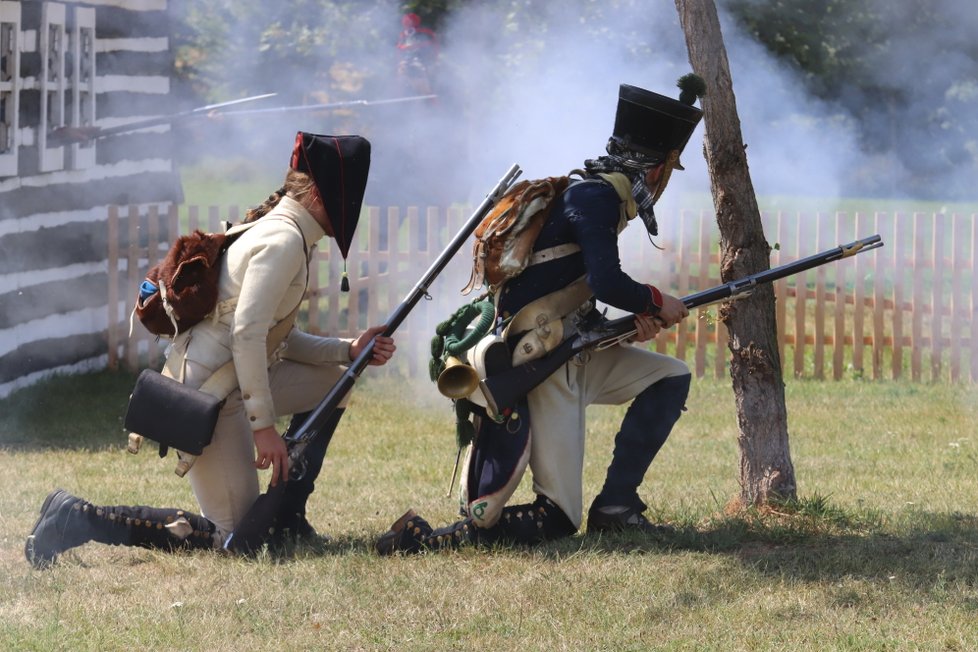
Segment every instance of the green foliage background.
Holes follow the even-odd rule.
[[[971,0],[716,0],[721,12],[742,32],[774,57],[777,64],[796,72],[804,91],[835,108],[841,119],[854,121],[864,153],[894,156],[913,174],[912,187],[899,189],[925,198],[950,193],[958,198],[975,196],[973,184],[957,179],[947,188],[948,171],[978,167],[978,42],[966,35],[978,26]],[[217,101],[275,90],[283,101],[339,101],[368,96],[383,96],[390,79],[377,71],[389,70],[396,55],[394,47],[400,27],[395,18],[402,12],[413,11],[445,38],[452,38],[447,29],[455,12],[487,6],[473,0],[441,0],[401,2],[390,0],[281,0],[272,4],[255,0],[215,0],[205,3],[182,3],[177,11],[177,68],[182,90],[199,101]],[[504,0],[490,5],[505,18],[492,32],[455,37],[504,43],[504,53],[492,64],[507,74],[533,74],[532,58],[547,46],[554,14],[548,3],[531,0]],[[620,41],[639,60],[655,61],[658,45],[638,29],[608,33],[603,19],[623,11],[651,11],[642,0],[576,0],[562,4],[564,12],[599,38]],[[657,10],[669,15],[679,31],[678,16],[657,6]],[[750,74],[750,70],[737,70],[734,76]],[[298,74],[301,83],[289,85]],[[920,134],[911,142],[907,134]]]

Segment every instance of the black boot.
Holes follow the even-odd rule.
[[[344,408],[337,408],[330,416],[318,434],[307,446],[304,451],[305,473],[301,479],[289,479],[286,485],[283,501],[276,520],[276,532],[283,537],[288,537],[293,540],[318,536],[315,529],[306,519],[306,504],[315,487],[315,482],[321,470],[326,452],[334,432],[344,412]],[[296,431],[312,412],[293,414],[286,436]]]
[[[646,388],[636,397],[626,413],[619,432],[616,436],[613,456],[602,490],[594,500],[588,512],[588,531],[637,529],[648,532],[662,531],[662,526],[653,525],[643,516],[646,506],[639,497],[637,491],[650,465],[682,413],[689,390],[691,376],[687,374],[663,379]]]
[[[429,524],[411,509],[392,525],[390,530],[379,538],[376,544],[377,554],[388,555],[398,552],[414,553],[424,550],[454,549],[468,543],[480,545],[505,544],[534,545],[545,541],[572,535],[576,529],[564,512],[545,496],[539,495],[534,503],[504,507],[499,521],[490,528],[479,528],[474,525],[471,518],[465,518],[442,528],[432,529]]]
[[[91,541],[114,545],[134,546],[169,550],[217,548],[218,542],[214,540],[215,525],[198,515],[175,509],[160,509],[141,506],[95,506],[58,488],[48,495],[41,507],[39,517],[26,541],[25,557],[36,568],[46,568],[64,551]]]
[[[424,540],[431,535],[433,530],[428,522],[423,518],[417,515],[414,509],[410,509],[392,524],[391,528],[376,541],[375,548],[379,555],[391,555],[396,552],[415,553],[420,552],[424,547]]]
[[[577,529],[563,511],[546,496],[538,495],[534,503],[508,506],[503,509],[499,521],[489,529],[477,529],[478,543],[485,545],[500,543],[532,546],[550,540],[566,537],[575,533]]]

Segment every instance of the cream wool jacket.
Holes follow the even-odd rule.
[[[285,196],[276,207],[240,236],[231,246],[222,260],[219,285],[219,303],[214,315],[174,339],[165,366],[172,376],[197,388],[216,370],[229,361],[233,361],[247,417],[253,431],[273,425],[276,417],[269,382],[268,366],[277,359],[287,359],[310,364],[349,364],[352,339],[319,337],[304,332],[294,327],[270,359],[267,354],[266,341],[269,329],[290,314],[305,294],[308,275],[307,251],[311,254],[317,241],[325,235],[324,230],[300,203]]]

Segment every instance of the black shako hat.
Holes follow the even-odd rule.
[[[691,105],[696,96],[688,97],[684,91],[682,99],[689,101],[680,101],[629,84],[621,84],[613,135],[622,145],[628,149],[665,160],[670,152],[677,151],[681,153],[703,114],[702,110]]]
[[[336,241],[345,260],[352,244],[362,205],[370,162],[370,144],[365,138],[354,135],[333,136],[313,134],[299,131],[297,134],[289,168],[311,175],[323,204]]]

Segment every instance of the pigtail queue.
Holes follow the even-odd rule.
[[[281,200],[286,194],[286,187],[283,186],[274,192],[259,206],[247,210],[245,216],[244,222],[249,223],[259,219],[275,208]]]
[[[249,223],[257,220],[264,216],[276,207],[283,197],[288,196],[299,201],[315,188],[312,178],[307,174],[290,169],[287,173],[283,185],[269,196],[261,205],[247,210],[245,216],[244,223]]]

